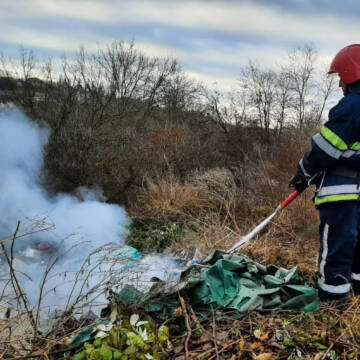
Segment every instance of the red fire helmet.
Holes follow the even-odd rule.
[[[350,84],[359,80],[360,80],[360,44],[354,44],[346,47],[339,51],[333,60],[330,67],[329,74],[334,73],[338,73],[342,81],[346,84]]]

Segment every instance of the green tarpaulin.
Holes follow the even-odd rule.
[[[179,304],[178,297],[179,292],[184,298],[186,302],[192,306],[195,311],[203,312],[212,309],[235,309],[241,312],[258,309],[264,309],[273,310],[277,309],[308,312],[319,310],[319,302],[316,289],[303,285],[296,268],[288,270],[271,265],[267,266],[258,263],[243,255],[225,253],[217,250],[201,264],[192,266],[182,273],[180,280],[172,284],[161,282],[157,283],[146,295],[133,292],[128,288],[119,293],[119,299],[125,303],[138,303],[149,311],[160,312],[164,315],[170,315]]]

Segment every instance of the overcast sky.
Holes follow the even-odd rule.
[[[220,87],[228,87],[234,84],[242,66],[250,59],[255,59],[264,64],[271,66],[281,61],[289,50],[312,42],[318,51],[321,62],[330,62],[337,51],[348,44],[360,42],[360,0],[350,0],[335,1],[327,0],[222,0],[203,0],[197,1],[173,0],[0,0],[0,51],[15,56],[20,45],[33,48],[37,56],[41,58],[61,56],[66,53],[70,55],[83,44],[88,51],[96,51],[97,48],[114,40],[132,40],[150,55],[169,56],[176,57],[189,74],[208,83],[217,82]]]

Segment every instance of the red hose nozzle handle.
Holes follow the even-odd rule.
[[[280,204],[280,207],[283,209],[289,204],[303,192],[301,191],[296,191],[294,192],[286,199]]]

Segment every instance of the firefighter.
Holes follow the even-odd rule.
[[[330,110],[328,120],[321,129],[320,133],[313,136],[311,151],[307,152],[300,161],[295,175],[291,180],[289,185],[299,190],[305,190],[314,180],[317,188],[314,200],[316,208],[320,210],[320,224],[319,228],[320,238],[319,271],[318,286],[320,300],[325,301],[345,298],[351,290],[356,294],[360,294],[360,204],[359,200],[360,190],[360,44],[354,44],[344,48],[336,55],[331,64],[329,73],[338,73],[344,96],[335,107]]]

